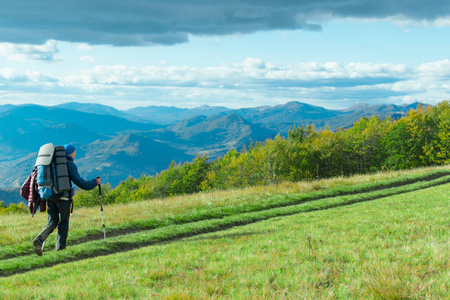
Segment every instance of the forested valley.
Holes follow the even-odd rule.
[[[444,101],[434,106],[423,107],[419,105],[416,110],[410,110],[406,116],[396,120],[389,117],[384,119],[377,116],[361,118],[349,128],[341,128],[334,132],[327,128],[323,130],[317,130],[313,125],[292,127],[287,137],[278,136],[263,143],[254,143],[240,150],[232,149],[225,155],[211,162],[208,157],[199,155],[192,161],[182,164],[173,163],[165,170],[155,176],[130,177],[113,189],[106,185],[104,203],[120,203],[214,190],[232,189],[260,185],[269,185],[285,181],[299,181],[371,173],[381,171],[408,169],[427,166],[447,164],[450,160],[450,102]],[[76,205],[85,206],[96,205],[98,201],[98,191],[78,192],[75,198]]]

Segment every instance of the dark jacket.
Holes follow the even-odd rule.
[[[86,190],[90,190],[94,189],[97,185],[97,181],[94,179],[88,181],[84,179],[79,175],[78,170],[75,164],[74,165],[73,159],[70,155],[66,155],[67,162],[70,181],[74,183],[79,187],[82,189]]]
[[[37,178],[37,169],[34,169],[26,180],[21,187],[20,192],[21,196],[28,201],[28,206],[33,217],[36,212],[38,206],[40,206],[40,211],[43,212],[46,210],[46,202],[41,199],[38,191]]]

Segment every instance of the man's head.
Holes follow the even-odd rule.
[[[73,145],[69,144],[65,144],[67,145],[64,145],[66,155],[70,155],[74,160],[76,153],[76,149]]]

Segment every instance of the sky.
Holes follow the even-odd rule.
[[[191,108],[205,105],[237,108],[284,104],[292,100],[331,109],[343,109],[359,103],[401,105],[416,102],[435,104],[450,98],[450,1],[446,0],[281,0],[275,1],[257,0],[164,0],[110,0],[44,1],[26,0],[12,1],[0,0],[2,8],[0,12],[0,105],[33,103],[44,105],[55,105],[68,102],[97,103],[111,106],[122,110],[153,105]]]

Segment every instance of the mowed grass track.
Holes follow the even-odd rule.
[[[448,242],[449,217],[448,212],[449,187],[445,176],[429,181],[416,181],[402,186],[352,195],[323,198],[297,205],[280,207],[249,213],[242,213],[222,218],[169,226],[125,236],[79,244],[62,253],[46,252],[42,258],[25,256],[2,260],[1,271],[10,272],[27,269],[20,262],[42,261],[36,266],[53,265],[64,261],[77,260],[87,252],[97,256],[102,250],[107,253],[112,245],[119,246],[114,252],[143,246],[153,239],[153,245],[117,254],[78,261],[7,277],[0,278],[0,297],[5,299],[56,298],[153,298],[165,297],[175,298],[328,298],[447,298],[449,261]],[[224,230],[225,228],[253,222],[257,223]],[[218,230],[222,231],[205,234],[199,233]],[[181,239],[184,235],[193,237]],[[315,204],[308,209],[303,208]]]
[[[414,170],[410,173],[391,172],[365,176],[355,176],[348,178],[342,178],[267,187],[258,187],[247,190],[235,190],[216,193],[202,193],[196,195],[130,203],[125,205],[112,205],[107,208],[107,225],[108,237],[122,236],[130,233],[207,220],[220,219],[241,214],[245,217],[240,224],[265,219],[270,217],[333,207],[363,201],[367,201],[386,196],[407,192],[450,182],[450,173],[445,167],[436,169]],[[46,214],[38,214],[33,218],[18,215],[1,216],[0,221],[1,234],[0,239],[0,260],[33,254],[33,250],[30,246],[30,242],[46,222]],[[100,215],[96,208],[80,208],[71,218],[71,229],[68,244],[73,245],[96,240],[103,238]],[[54,242],[55,235],[51,235],[46,246],[46,250],[50,250]],[[297,208],[268,211],[271,209],[299,205],[303,206]],[[238,225],[231,222],[215,222],[224,226]],[[256,214],[244,216],[244,213],[256,212]],[[0,264],[0,275],[5,274]]]

